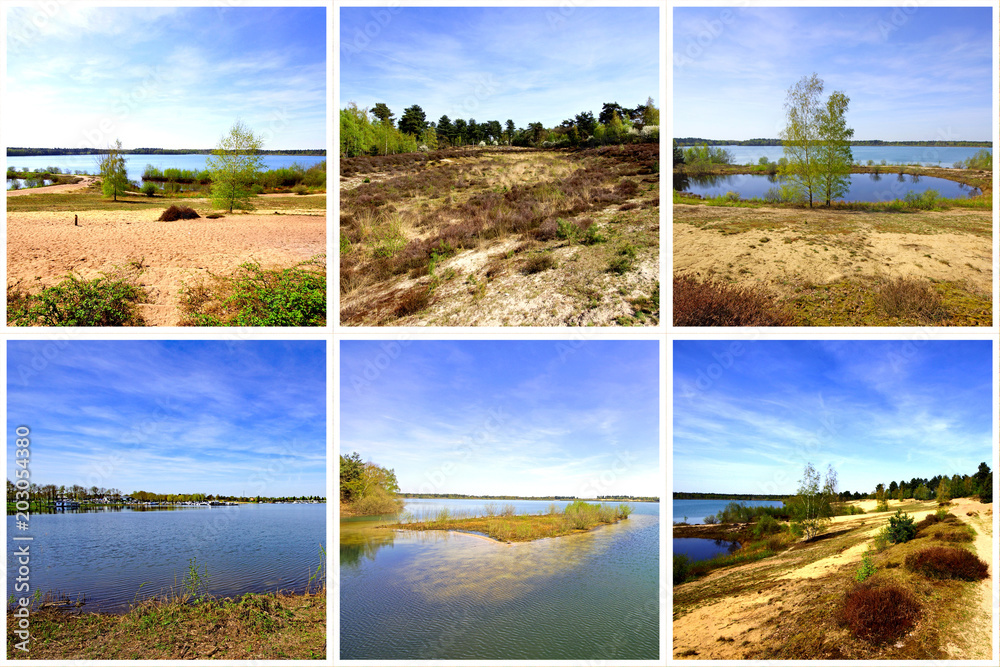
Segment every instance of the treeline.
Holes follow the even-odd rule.
[[[30,483],[27,490],[32,501],[53,502],[60,499],[73,500],[83,503],[91,502],[113,504],[127,504],[131,502],[197,502],[208,501],[257,502],[275,502],[295,500],[326,500],[320,496],[240,496],[221,494],[187,493],[159,493],[140,490],[125,495],[119,489],[94,486],[41,484]],[[8,479],[6,489],[8,502],[14,500],[16,492],[20,490],[15,483]]]
[[[872,140],[852,140],[850,145],[857,146],[912,146],[935,147],[992,147],[992,141],[948,141],[944,140],[922,141],[894,141]],[[674,138],[676,145],[684,147],[702,145],[716,146],[725,145],[750,146],[782,146],[782,140],[758,138],[746,140],[714,140],[695,137]]]
[[[548,148],[587,146],[658,141],[659,111],[649,97],[646,102],[635,107],[623,107],[616,102],[604,103],[598,118],[590,111],[581,112],[552,128],[545,128],[541,122],[530,123],[525,127],[517,127],[513,119],[478,122],[474,119],[450,118],[444,114],[436,121],[429,121],[419,104],[405,109],[397,124],[394,112],[384,103],[378,103],[372,108],[359,108],[353,101],[340,111],[340,157],[355,157],[361,155],[385,155],[463,146],[514,146]]]
[[[460,499],[485,500],[499,500],[558,501],[562,500],[571,501],[578,500],[578,496],[562,496],[558,495],[540,496],[506,495],[477,495],[446,493],[399,493],[398,497],[409,498]],[[649,496],[615,495],[599,495],[594,499],[609,501],[658,501],[659,497]]]
[[[992,503],[993,472],[985,462],[981,462],[975,475],[939,475],[929,478],[913,478],[909,480],[891,481],[887,486],[883,483],[878,484],[875,490],[863,496],[859,493],[842,492],[841,497],[848,493],[851,499],[859,499],[863,497],[879,499],[879,493],[887,494],[886,499],[901,500],[905,499],[928,500],[935,498],[941,502],[960,497],[979,497],[981,502]]]
[[[7,157],[24,156],[79,155],[100,155],[106,153],[106,149],[92,148],[37,148],[11,147],[7,149]],[[164,155],[187,154],[212,154],[214,149],[176,149],[154,148],[138,148],[134,149],[121,149],[120,153],[129,154]],[[304,149],[300,150],[286,149],[259,149],[258,153],[264,155],[293,155],[326,156],[326,149]]]
[[[673,499],[714,499],[751,500],[759,500],[780,501],[790,497],[786,494],[782,495],[768,494],[737,494],[715,493],[687,492],[673,492]]]

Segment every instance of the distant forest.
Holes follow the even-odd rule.
[[[877,498],[880,493],[886,493],[890,499],[900,500],[907,499],[928,500],[935,496],[952,498],[978,496],[985,502],[992,502],[992,472],[986,463],[982,462],[975,473],[971,475],[939,475],[929,478],[911,478],[910,480],[892,481],[887,485],[879,483],[873,491],[866,492],[842,490],[837,495],[840,501],[845,501]],[[771,494],[730,494],[720,493],[674,492],[673,499],[724,499],[747,500],[782,500],[796,494],[775,495]]]
[[[54,156],[61,155],[98,155],[106,153],[105,149],[83,148],[38,148],[8,147],[7,152],[8,157],[48,155]],[[154,155],[159,154],[167,155],[180,154],[200,154],[209,155],[216,149],[175,149],[153,148],[137,148],[135,149],[122,149],[120,153],[127,154]],[[294,150],[290,149],[278,150],[262,150],[258,153],[265,155],[305,155],[326,156],[326,149],[314,149]]]
[[[398,493],[398,497],[411,498],[439,498],[462,499],[507,500],[576,500],[578,496],[528,496],[506,495],[478,495],[456,494],[422,493]],[[648,496],[614,495],[596,496],[597,500],[615,501],[619,500],[640,501],[649,501],[658,502],[660,497]]]
[[[894,141],[872,140],[853,140],[849,143],[853,146],[918,146],[941,147],[992,147],[992,141]],[[723,145],[754,146],[782,146],[782,140],[758,138],[747,140],[715,140],[692,137],[684,137],[674,139],[676,146],[687,146],[708,145],[712,146]]]

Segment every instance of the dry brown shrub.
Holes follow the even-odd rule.
[[[157,220],[160,221],[173,221],[181,219],[194,219],[202,217],[193,209],[185,206],[172,205],[165,210]]]
[[[855,636],[877,643],[894,640],[913,628],[920,613],[919,603],[906,589],[894,584],[880,585],[868,581],[854,586],[846,593],[842,609],[842,618]]]
[[[550,269],[556,267],[556,261],[551,253],[541,253],[528,258],[522,266],[521,273],[525,275],[529,275]]]
[[[910,278],[898,277],[884,282],[878,287],[875,297],[876,302],[880,309],[890,317],[905,318],[913,318],[929,322],[936,322],[948,317],[948,313],[939,294],[926,281]]]
[[[689,275],[674,276],[673,287],[674,326],[790,326],[793,322],[792,315],[775,303],[774,297],[759,288],[739,285],[726,285],[709,280],[701,282]]]
[[[989,577],[988,565],[972,553],[964,549],[955,547],[930,547],[908,555],[905,559],[904,563],[907,569],[916,572],[933,579],[959,579],[969,581],[977,581]]]

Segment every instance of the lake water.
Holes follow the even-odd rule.
[[[884,159],[887,164],[914,164],[951,167],[955,162],[966,160],[983,148],[977,147],[871,146],[852,146],[852,156],[855,163],[866,164],[869,159],[879,164]],[[785,154],[782,146],[749,146],[727,145],[716,147],[728,150],[733,157],[733,164],[758,163],[760,157],[767,157],[769,161],[776,162]],[[986,150],[991,151],[987,146]]]
[[[891,201],[904,198],[909,193],[920,194],[929,189],[936,190],[941,197],[952,199],[962,199],[980,194],[980,190],[950,180],[928,176],[902,175],[894,173],[871,174],[857,173],[850,175],[850,185],[848,193],[837,200],[865,202]],[[749,174],[734,174],[736,175],[674,176],[674,189],[709,197],[724,195],[729,191],[738,192],[742,199],[762,198],[769,189],[781,187],[781,179],[776,176]],[[814,201],[821,201],[819,194],[814,194]]]
[[[780,501],[762,500],[709,499],[708,499],[673,499],[673,523],[686,522],[690,524],[703,524],[706,516],[719,514],[730,502],[737,502],[749,506],[763,506],[780,507],[784,504]]]
[[[7,517],[8,545],[8,596],[13,594],[18,567],[14,549],[23,544],[31,544],[30,590],[68,595],[73,601],[83,594],[87,601],[82,610],[124,612],[136,597],[142,598],[179,588],[187,573],[190,558],[195,558],[200,572],[207,566],[209,591],[216,596],[237,596],[248,592],[303,591],[323,558],[319,549],[325,544],[326,504],[263,504],[228,507],[193,507],[136,511],[121,508],[31,515],[29,531],[16,531],[14,514]],[[35,537],[32,542],[15,542],[12,538],[23,534]]]
[[[673,555],[685,555],[692,560],[703,560],[712,558],[718,555],[733,553],[740,548],[739,542],[701,538],[673,538]]]
[[[654,503],[632,503],[635,509],[628,520],[581,534],[508,545],[473,535],[435,531],[422,532],[375,529],[382,521],[367,517],[341,520],[340,572],[341,580],[341,659],[400,660],[446,659],[465,660],[657,660],[658,652],[660,588],[659,575],[659,506]],[[418,514],[435,512],[445,506],[450,512],[480,510],[487,501],[410,499],[405,510]],[[549,501],[494,501],[497,505],[514,504],[518,513],[542,513],[549,505]]]
[[[59,167],[65,174],[85,171],[96,175],[99,171],[98,162],[101,156],[97,155],[43,155],[41,156],[7,156],[7,168],[38,170],[42,170],[52,167]],[[126,160],[126,168],[129,180],[139,182],[147,165],[152,165],[160,169],[173,168],[188,170],[203,170],[207,168],[206,159],[210,156],[201,154],[163,154],[141,155],[131,154],[124,156]],[[261,155],[265,169],[274,169],[288,167],[295,163],[308,167],[326,160],[326,156],[287,154],[289,155]],[[7,189],[11,189],[9,180]]]

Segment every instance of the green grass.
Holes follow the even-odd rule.
[[[529,541],[549,537],[557,537],[587,531],[597,526],[611,524],[628,518],[633,509],[631,505],[620,503],[617,507],[605,503],[597,504],[576,500],[560,512],[553,506],[539,515],[515,515],[513,505],[507,505],[499,509],[489,503],[484,511],[485,516],[453,516],[445,509],[432,518],[425,520],[398,523],[382,526],[387,528],[413,530],[449,530],[480,533],[500,541],[511,542]]]
[[[326,275],[325,256],[321,255],[295,266],[281,269],[265,269],[253,262],[244,263],[232,275],[222,276],[211,274],[208,278],[183,288],[181,298],[182,326],[323,326],[326,322]]]
[[[118,267],[96,279],[85,280],[70,273],[60,284],[34,291],[18,282],[7,287],[7,323],[12,326],[59,326],[76,327],[99,326],[143,326],[145,322],[138,309],[138,304],[148,302],[148,294],[137,282],[138,275],[142,273],[142,260],[123,267]]]

